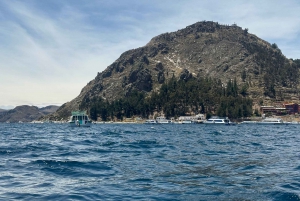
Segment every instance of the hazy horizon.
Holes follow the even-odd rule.
[[[22,106],[23,105],[18,105],[14,106],[10,105],[2,105],[1,107],[0,105],[0,109],[6,110],[10,110],[13,109],[18,106]],[[41,108],[49,106],[56,106],[60,107],[62,105],[27,105],[30,106],[35,106],[39,108]]]

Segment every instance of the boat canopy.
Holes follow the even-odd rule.
[[[72,111],[72,116],[82,116],[87,115],[85,111]]]

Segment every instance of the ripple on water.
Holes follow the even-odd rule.
[[[281,191],[276,191],[272,192],[269,192],[265,194],[271,199],[275,201],[299,201],[300,199],[299,194],[287,192]]]
[[[89,128],[70,128],[65,125],[0,124],[0,199],[5,200],[159,200],[299,200],[300,184],[299,147],[300,137],[298,133],[299,127],[295,126],[290,127],[241,125],[231,127],[198,125],[152,125],[124,124],[120,125],[112,124],[94,125]]]
[[[109,176],[114,174],[114,170],[105,163],[101,162],[89,161],[80,162],[82,161],[71,161],[65,160],[67,161],[47,160],[36,160],[38,161],[33,161],[30,165],[31,167],[35,165],[39,166],[40,170],[45,171],[53,173],[59,176],[66,177],[64,176],[71,177],[92,177],[105,176],[103,175]]]

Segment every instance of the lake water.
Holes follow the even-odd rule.
[[[220,126],[195,124],[187,125],[153,125],[131,124],[100,124],[87,128],[71,128],[64,124],[0,124],[0,200],[172,200],[300,200],[300,125],[269,125],[250,125]]]

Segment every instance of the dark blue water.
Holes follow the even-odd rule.
[[[110,124],[94,125],[90,128],[71,128],[64,124],[0,124],[0,200],[300,200],[300,126],[295,125],[281,126],[244,125],[230,126],[195,125],[150,125],[128,124]]]

